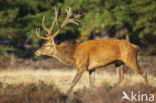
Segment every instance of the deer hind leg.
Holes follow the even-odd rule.
[[[125,64],[135,71],[137,73],[141,75],[144,79],[145,84],[148,84],[147,73],[146,71],[145,71],[141,68],[140,67],[137,63],[137,60],[136,59],[132,59],[132,60],[125,63]]]
[[[67,92],[68,97],[71,93],[72,91],[72,90],[80,78],[84,72],[85,68],[84,70],[82,69],[78,69],[75,77],[72,82],[70,87]]]
[[[96,86],[94,85],[95,79],[95,70],[97,69],[91,69],[93,70],[89,70],[89,75],[90,87],[93,88]]]
[[[118,83],[120,84],[124,79],[123,68],[124,70],[123,65],[124,64],[115,64],[116,68],[116,73],[119,79]]]

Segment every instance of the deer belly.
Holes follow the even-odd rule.
[[[100,56],[96,55],[95,57],[93,56],[94,57],[90,57],[89,61],[88,70],[94,69],[95,68],[104,66],[113,62],[117,60],[118,60],[118,56],[113,54],[112,55],[110,54],[108,55],[98,55]]]

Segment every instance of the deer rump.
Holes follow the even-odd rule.
[[[132,60],[133,56],[135,59],[138,51],[138,46],[135,45],[125,40],[110,39],[108,40],[90,40],[82,43],[75,48],[74,58],[75,62],[75,64],[81,68],[86,68],[88,70],[95,69],[93,68],[100,67],[105,66],[105,65],[113,63],[120,61],[124,63],[125,62],[128,60]]]

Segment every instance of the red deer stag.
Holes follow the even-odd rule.
[[[74,64],[77,68],[77,73],[71,84],[71,86],[67,92],[68,96],[70,94],[73,88],[76,84],[84,72],[87,71],[89,72],[90,85],[93,86],[93,81],[94,83],[93,77],[93,73],[97,67],[101,67],[110,64],[114,63],[118,69],[118,70],[122,70],[122,68],[124,64],[128,66],[136,72],[140,74],[144,79],[146,83],[147,81],[147,76],[146,72],[142,69],[141,69],[137,63],[137,59],[138,47],[135,45],[125,40],[110,39],[106,40],[89,40],[84,42],[80,44],[74,45],[67,43],[63,43],[56,45],[54,41],[54,39],[60,32],[63,27],[69,23],[73,23],[78,25],[77,18],[81,17],[80,16],[72,13],[72,9],[70,8],[66,10],[67,15],[65,19],[62,23],[60,27],[58,24],[58,14],[59,14],[56,8],[55,9],[55,17],[49,30],[44,25],[44,20],[45,18],[43,16],[42,25],[43,29],[48,32],[45,36],[41,36],[40,33],[40,29],[36,29],[36,33],[39,38],[46,40],[42,47],[38,49],[35,53],[38,56],[42,55],[46,55],[51,56],[57,59],[61,62],[67,64]],[[56,23],[58,29],[52,36],[52,33],[53,29]],[[121,81],[122,76],[121,76],[119,71],[119,80]]]

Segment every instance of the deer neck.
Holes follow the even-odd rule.
[[[76,46],[72,45],[57,45],[56,47],[56,51],[54,55],[52,56],[54,57],[62,63],[68,65],[73,65],[74,63],[73,54],[74,56],[74,51]]]

